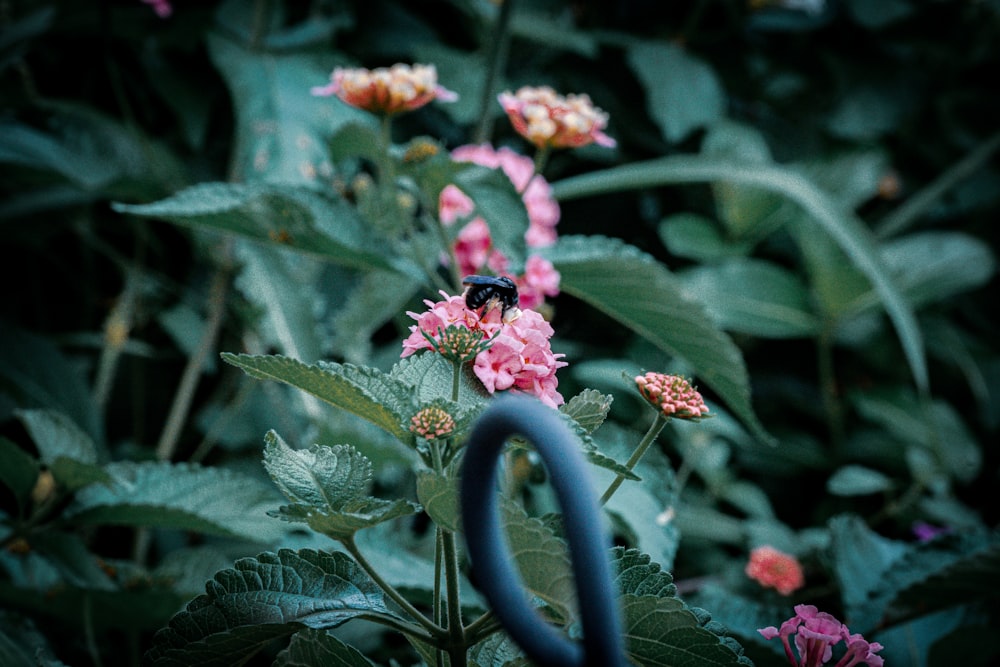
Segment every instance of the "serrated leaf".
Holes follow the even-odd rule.
[[[439,354],[428,351],[424,351],[402,359],[395,363],[389,374],[392,378],[410,387],[415,401],[420,404],[435,402],[452,396],[454,367],[452,363]],[[471,379],[467,373],[461,373],[459,379],[459,403],[464,410],[480,410],[487,402],[481,382]]]
[[[303,628],[323,629],[332,628],[359,616],[391,615],[384,602],[381,590],[346,554],[307,550],[295,551],[283,549],[275,553],[265,552],[254,558],[241,559],[231,568],[218,573],[206,585],[206,593],[192,601],[154,636],[152,646],[144,657],[146,662],[157,667],[189,667],[193,665],[226,667],[244,662],[275,640],[286,637]]]
[[[327,632],[311,628],[307,628],[294,634],[287,648],[279,653],[274,662],[272,667],[315,667],[321,665],[325,667],[375,667],[375,663],[371,662],[360,652]]]
[[[208,468],[190,464],[172,464],[164,462],[114,462],[104,468],[114,481],[111,485],[91,485],[79,491],[65,516],[77,525],[125,525],[180,529],[240,537],[261,542],[269,542],[280,537],[281,529],[266,517],[266,511],[275,504],[276,495],[271,488],[255,479],[221,468]]]
[[[289,184],[247,183],[202,183],[188,188],[160,201],[141,205],[113,204],[115,211],[140,217],[169,221],[186,227],[237,235],[267,243],[274,243],[319,256],[344,266],[361,269],[373,268],[411,270],[409,264],[386,256],[384,246],[349,204],[337,197],[319,192],[309,187]]]
[[[588,434],[593,433],[606,419],[614,399],[612,394],[604,394],[597,390],[588,388],[573,397],[559,408],[562,413],[570,417]]]
[[[356,532],[399,517],[408,516],[420,511],[420,506],[404,499],[390,500],[380,499],[369,496],[350,500],[343,503],[336,509],[324,510],[310,506],[298,504],[282,507],[272,515],[287,521],[304,522],[313,530],[339,541],[344,541],[352,538]]]
[[[676,587],[673,583],[673,576],[666,571],[648,555],[636,549],[626,549],[622,547],[615,547],[612,551],[612,562],[617,573],[615,585],[622,595],[653,595],[659,597],[676,597]]]
[[[771,440],[757,419],[750,401],[749,378],[740,350],[726,334],[714,326],[702,305],[688,297],[680,282],[667,268],[650,256],[619,240],[602,237],[563,236],[546,254],[561,274],[561,289],[601,310],[667,352],[684,360],[694,374],[717,394],[760,437]]]
[[[328,403],[362,418],[385,430],[404,443],[413,445],[414,435],[402,427],[405,418],[415,410],[411,388],[387,374],[372,368],[326,362],[310,365],[279,355],[254,355],[222,353],[223,360],[242,369],[254,378],[280,381],[307,392]]]
[[[264,466],[274,482],[289,500],[322,510],[339,508],[343,503],[366,495],[371,486],[373,475],[373,464],[362,454],[349,445],[328,446],[315,444],[307,450],[294,450],[273,430],[265,434]]]
[[[748,665],[752,664],[728,643],[724,643],[719,635],[704,627],[699,618],[679,599],[666,597],[624,595],[622,601],[628,654],[633,660],[645,667],[675,667],[680,664],[689,667],[722,667],[728,665]]]

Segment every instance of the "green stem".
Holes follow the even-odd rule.
[[[464,667],[466,663],[467,644],[461,609],[458,553],[454,533],[441,529],[441,536],[445,569],[447,626],[450,640],[449,649],[450,667]]]
[[[488,142],[492,133],[493,114],[489,112],[489,108],[494,102],[495,88],[496,82],[507,61],[510,32],[509,28],[514,0],[505,0],[501,2],[494,33],[489,43],[489,50],[487,56],[488,69],[480,100],[479,122],[474,135],[476,144]]]
[[[460,385],[461,376],[463,364],[460,360],[453,360],[453,372],[452,395],[451,400],[456,403],[459,401]]]
[[[667,423],[668,419],[662,412],[657,411],[656,416],[649,428],[630,458],[626,463],[627,470],[631,472]],[[605,505],[625,480],[625,475],[619,474],[600,498],[599,503]]]
[[[403,595],[390,584],[383,579],[359,550],[353,538],[348,538],[341,541],[342,545],[374,582],[382,589],[385,594],[395,602],[433,637],[441,638],[446,636],[447,631],[429,619],[412,605]]]
[[[357,618],[370,621],[393,629],[399,632],[432,645],[440,640],[434,636],[421,630],[412,624],[389,617],[376,614],[361,614]]]
[[[844,430],[842,412],[837,387],[833,356],[833,330],[835,326],[831,323],[826,325],[817,340],[817,369],[822,400],[831,442],[835,448],[842,443]]]
[[[478,618],[466,627],[466,639],[469,645],[473,645],[483,640],[489,636],[500,630],[502,626],[492,610],[484,613]]]

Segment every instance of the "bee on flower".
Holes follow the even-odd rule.
[[[533,87],[525,86],[512,93],[508,91],[499,94],[498,99],[514,128],[519,134],[540,149],[555,148],[575,148],[594,143],[607,147],[616,147],[616,141],[604,132],[609,116],[593,104],[589,96],[584,94],[559,95],[549,86]]]
[[[449,102],[457,100],[457,94],[438,84],[436,68],[432,65],[408,65],[398,63],[392,66],[373,69],[359,68],[336,68],[332,73],[329,85],[313,87],[311,91],[314,96],[335,96],[351,106],[376,114],[391,115],[420,108],[434,100]]]

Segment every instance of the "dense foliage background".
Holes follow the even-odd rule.
[[[164,19],[142,2],[22,2],[0,1],[0,216],[4,251],[0,338],[0,662],[78,665],[137,665],[156,631],[234,560],[281,548],[331,548],[330,542],[266,515],[283,502],[260,463],[264,433],[275,428],[293,445],[351,443],[373,461],[378,495],[413,495],[412,457],[380,429],[283,384],[254,379],[221,360],[220,353],[282,354],[311,364],[322,359],[390,370],[423,299],[437,296],[382,231],[373,232],[365,179],[377,134],[368,116],[333,99],[310,96],[335,67],[430,62],[459,102],[431,105],[397,120],[392,138],[401,150],[418,136],[444,150],[483,141],[533,155],[496,105],[496,93],[531,84],[587,94],[611,116],[607,131],[619,145],[554,152],[543,171],[561,205],[560,241],[546,252],[562,275],[562,293],[547,304],[555,350],[567,354],[558,389],[568,398],[592,387],[615,399],[593,442],[607,455],[624,461],[652,418],[628,378],[646,370],[691,374],[713,407],[714,420],[669,425],[631,483],[608,505],[619,545],[639,548],[672,574],[681,597],[722,623],[758,665],[783,664],[779,646],[754,631],[789,618],[793,603],[814,603],[882,644],[891,665],[987,665],[1000,655],[997,625],[1000,350],[995,296],[1000,134],[1000,1],[930,0],[525,2],[449,1],[183,2]],[[361,533],[397,585],[420,594],[431,584],[420,514]],[[765,543],[796,555],[805,568],[807,587],[788,597],[761,587],[742,573],[750,549]],[[337,632],[381,664],[416,664],[416,654],[358,621]],[[512,201],[497,181],[469,179],[469,187],[497,209]],[[530,476],[528,499],[547,512],[541,469]],[[928,542],[912,530],[921,521],[945,531]]]

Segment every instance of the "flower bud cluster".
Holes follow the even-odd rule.
[[[662,412],[665,416],[674,418],[695,420],[708,416],[709,411],[700,393],[683,377],[648,371],[645,375],[634,377],[640,394],[651,404]]]
[[[455,421],[446,411],[439,407],[431,406],[422,409],[413,416],[410,423],[410,431],[428,440],[437,440],[448,436],[455,430]]]

